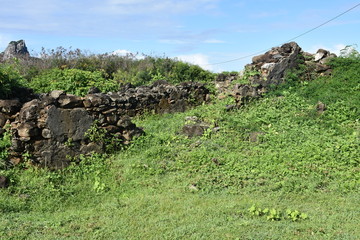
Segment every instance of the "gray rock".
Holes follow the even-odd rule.
[[[62,169],[66,167],[70,164],[71,157],[77,156],[77,152],[76,152],[72,149],[70,147],[58,142],[52,142],[52,144],[44,144],[39,150],[37,153],[41,153],[39,155],[40,165],[44,167],[48,167],[52,169]]]
[[[317,112],[318,114],[322,114],[327,108],[326,104],[325,104],[320,101],[318,101],[316,107]]]
[[[4,127],[4,126],[6,123],[7,119],[5,115],[0,112],[0,128]]]
[[[0,175],[0,188],[7,188],[9,183],[9,180],[6,176]]]
[[[12,140],[11,149],[16,152],[22,152],[24,151],[24,147],[25,147],[23,142],[18,139],[13,138]]]
[[[101,93],[100,89],[96,87],[91,87],[88,91],[87,93],[90,94]]]
[[[133,127],[136,125],[134,124],[133,124],[128,116],[126,116],[122,117],[117,123],[118,128],[119,127],[123,127],[124,129],[128,129]]]
[[[298,59],[300,55],[301,49],[295,42],[291,42],[285,44],[280,47],[274,48],[262,55],[254,57],[252,64],[247,66],[248,70],[249,69],[257,70],[261,72],[261,77],[256,76],[250,79],[251,84],[257,84],[266,87],[273,84],[277,85],[282,83],[286,70],[296,67],[298,63]]]
[[[104,144],[100,143],[96,143],[92,142],[86,145],[82,145],[80,149],[80,151],[82,154],[99,153],[103,153],[104,151]]]
[[[323,59],[329,56],[330,56],[330,52],[326,50],[322,49],[319,49],[315,55],[314,57],[314,61],[317,62],[318,62]]]
[[[83,104],[82,98],[80,97],[68,94],[67,95],[63,95],[59,96],[58,101],[60,107],[65,108],[76,108],[85,106]]]
[[[21,40],[17,41],[11,41],[8,45],[4,52],[3,56],[3,60],[8,60],[16,57],[17,58],[25,58],[30,56],[24,40]]]
[[[0,112],[1,112],[9,114],[14,114],[19,111],[22,105],[22,104],[19,99],[14,99],[10,100],[0,100]]]
[[[23,138],[30,138],[38,135],[39,134],[39,130],[36,125],[35,123],[31,122],[22,122],[17,128],[18,135]]]
[[[42,131],[42,137],[46,139],[50,139],[52,137],[51,130],[46,128],[45,127]]]
[[[201,136],[205,133],[204,132],[210,127],[201,123],[197,123],[199,124],[190,124],[184,125],[184,127],[182,129],[182,134],[183,134],[191,138],[192,137]]]
[[[62,90],[54,90],[50,92],[49,95],[51,97],[55,99],[56,100],[61,96],[65,95],[66,93]]]
[[[36,99],[34,100],[33,100],[24,104],[19,113],[19,118],[23,121],[37,121],[35,120],[39,117],[38,114],[40,105],[39,107],[39,105],[40,101]]]
[[[95,107],[99,107],[103,105],[109,105],[111,100],[109,96],[105,94],[101,93],[98,93],[94,94],[89,94],[84,97],[84,101],[90,102],[88,103],[90,104],[89,106]]]
[[[61,109],[54,106],[51,106],[48,110],[46,123],[47,127],[50,131],[51,139],[61,142],[63,142],[65,139],[72,138],[73,141],[79,141],[85,139],[85,135],[86,131],[90,128],[93,123],[94,119],[91,117],[87,111],[81,108],[67,109]]]

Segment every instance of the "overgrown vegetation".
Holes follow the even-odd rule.
[[[196,65],[189,64],[178,60],[164,57],[140,56],[132,54],[125,56],[120,56],[113,54],[94,54],[88,53],[79,49],[67,49],[60,47],[56,49],[48,50],[43,49],[40,54],[40,58],[30,58],[24,61],[16,59],[0,68],[0,93],[2,97],[6,97],[11,91],[11,89],[21,84],[32,88],[39,93],[47,92],[53,90],[63,90],[78,95],[85,95],[91,87],[98,87],[102,92],[113,91],[117,91],[121,85],[130,84],[135,86],[148,85],[158,80],[165,80],[173,84],[189,81],[194,81],[208,83],[214,79],[215,74],[205,70]],[[20,81],[22,79],[27,81]]]
[[[34,77],[29,83],[28,86],[40,93],[46,93],[57,89],[64,90],[68,93],[74,94],[79,96],[83,96],[87,94],[88,90],[92,87],[96,87],[103,92],[116,91],[119,89],[119,83],[111,79],[105,79],[102,72],[98,71],[91,72],[83,70],[75,69],[61,69],[55,68],[44,72],[38,76]]]
[[[0,170],[5,170],[8,166],[9,165],[7,159],[8,161],[9,148],[11,145],[11,135],[9,131],[9,126],[5,125],[3,129],[5,130],[1,137],[0,138]]]
[[[288,84],[279,87],[262,98],[233,111],[226,111],[225,105],[231,102],[231,98],[215,101],[209,105],[203,105],[184,113],[157,115],[144,115],[135,119],[137,125],[142,126],[147,134],[137,139],[126,149],[116,154],[85,157],[81,161],[64,170],[50,171],[25,165],[0,171],[10,179],[10,188],[0,190],[0,235],[5,239],[358,239],[360,235],[359,227],[360,161],[360,108],[360,61],[358,57],[333,59],[329,64],[334,68],[332,76],[319,77],[313,80],[299,79],[300,73],[290,73]],[[203,136],[188,138],[180,134],[186,116],[194,116],[214,127],[219,127],[218,131],[208,131]],[[319,101],[326,104],[326,109],[322,114],[315,109]],[[103,135],[94,129],[90,134],[95,137]]]
[[[19,72],[15,66],[11,64],[0,64],[0,98],[5,98],[11,95],[13,89],[20,86],[24,84],[23,79]]]

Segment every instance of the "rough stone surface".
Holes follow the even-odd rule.
[[[3,54],[2,60],[7,60],[15,57],[19,58],[25,58],[30,56],[24,40],[20,40],[18,41],[13,41],[9,43]]]
[[[199,123],[195,124],[187,124],[183,126],[182,130],[182,134],[183,134],[191,138],[192,137],[198,136],[202,136],[204,133],[209,127],[209,126]]]
[[[8,182],[9,184],[8,178],[6,176],[0,175],[0,188],[7,188],[8,186]]]
[[[316,109],[318,114],[322,114],[327,108],[327,106],[323,103],[320,101],[319,100],[316,106]]]
[[[70,136],[74,142],[75,141],[84,140],[84,136],[86,132],[91,126],[94,120],[86,110],[81,108],[67,109],[58,108],[52,105],[47,111],[47,115],[46,124],[47,128],[50,132],[51,138],[57,141],[61,142],[65,140]]]
[[[0,114],[0,128],[4,127],[4,126],[6,123],[7,119],[5,114],[1,113]]]
[[[61,90],[55,90],[51,91],[48,95],[52,98],[56,100],[59,99],[60,96],[66,95],[65,91]]]
[[[148,111],[162,113],[184,111],[190,106],[204,102],[208,99],[209,90],[205,88],[203,84],[193,82],[185,83],[175,86],[163,81],[159,81],[150,86],[135,87],[128,86],[117,92],[107,93],[100,93],[95,89],[89,94],[84,97],[80,97],[68,94],[63,91],[53,91],[49,93],[39,95],[35,98],[25,102],[15,99],[0,100],[0,124],[4,125],[8,121],[11,126],[12,138],[11,155],[9,161],[14,164],[20,163],[24,152],[29,152],[32,164],[52,168],[64,168],[70,163],[70,159],[82,154],[101,153],[105,151],[107,147],[103,142],[92,142],[85,133],[97,122],[97,128],[104,129],[104,134],[108,137],[112,136],[123,144],[129,144],[133,138],[144,134],[143,130],[135,125],[129,117]]]
[[[22,105],[19,99],[3,100],[0,99],[0,112],[7,114],[15,114],[20,109]]]
[[[277,85],[283,82],[284,75],[286,70],[293,68],[297,66],[299,57],[301,52],[301,48],[294,42],[290,42],[285,44],[280,47],[274,48],[262,55],[254,57],[252,64],[246,66],[251,70],[256,70],[260,72],[260,74],[252,79],[250,80],[251,84],[255,84],[260,85],[264,87],[268,87],[269,85],[273,84]]]
[[[270,85],[278,85],[285,82],[285,75],[286,71],[296,68],[300,62],[304,62],[308,70],[309,79],[310,78],[315,75],[330,75],[332,71],[329,65],[324,64],[330,59],[337,56],[327,51],[320,48],[316,54],[304,53],[299,46],[294,42],[284,44],[280,47],[273,48],[264,54],[253,57],[251,64],[246,65],[245,71],[251,72],[251,76],[248,77],[248,84],[234,84],[233,81],[241,77],[241,74],[220,74],[215,82],[215,86],[218,90],[220,92],[219,99],[224,98],[227,96],[234,96],[236,104],[237,108],[254,98],[259,98],[268,90]]]
[[[320,60],[324,59],[329,56],[330,56],[330,52],[326,50],[323,49],[319,49],[316,54],[315,53],[314,60],[315,62],[319,62]]]

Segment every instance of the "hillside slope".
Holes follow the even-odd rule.
[[[184,113],[157,115],[145,115],[133,120],[148,133],[139,138],[129,147],[116,155],[107,157],[96,155],[66,169],[59,171],[29,168],[25,171],[16,168],[5,172],[14,182],[9,188],[0,190],[0,235],[7,239],[360,239],[360,214],[359,210],[360,163],[360,62],[358,58],[338,58],[330,63],[334,69],[332,75],[320,77],[310,81],[304,81],[295,75],[288,75],[294,80],[278,87],[260,99],[252,101],[238,109],[229,110],[226,106],[233,104],[234,99],[230,97],[197,107]],[[188,137],[182,133],[184,125],[203,125],[205,130],[201,136]]]

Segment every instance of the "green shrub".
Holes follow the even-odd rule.
[[[115,91],[118,89],[118,85],[115,81],[107,80],[103,78],[102,72],[98,71],[93,72],[76,69],[65,69],[63,70],[56,68],[47,71],[40,75],[34,78],[28,85],[37,92],[45,93],[54,90],[63,90],[69,93],[76,94],[74,95],[84,96],[91,87],[95,87],[99,88],[103,92],[111,91]]]
[[[8,149],[11,145],[11,134],[7,131],[0,137],[0,170],[3,169],[5,169],[7,167],[8,153]]]
[[[12,65],[4,64],[0,64],[0,99],[3,98],[7,98],[11,93],[13,88],[20,86],[22,81],[22,78],[18,70]]]
[[[136,86],[147,85],[152,83],[158,80],[165,80],[173,84],[178,84],[182,82],[194,81],[206,83],[213,81],[215,74],[214,74],[199,67],[199,66],[186,63],[168,58],[162,58],[146,57],[145,59],[137,60],[133,60],[132,66],[128,68],[119,68],[115,74],[114,72],[114,80],[115,80],[123,84],[130,83]]]

